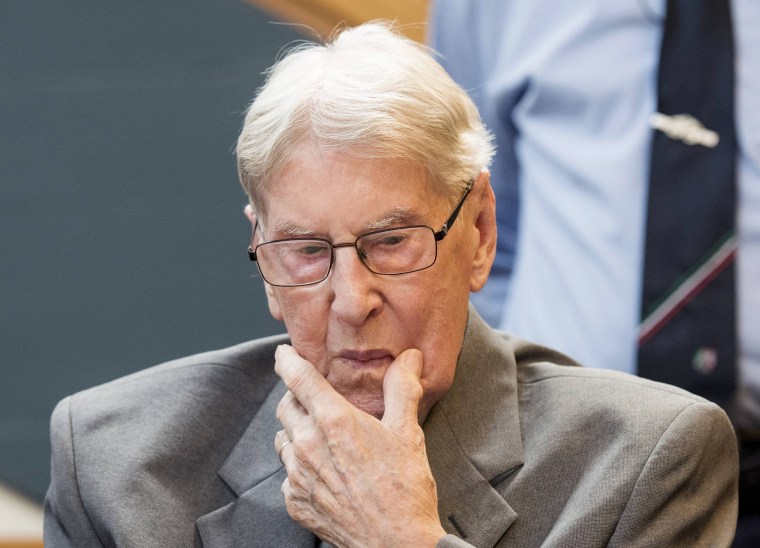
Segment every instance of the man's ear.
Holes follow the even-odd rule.
[[[250,203],[246,205],[244,209],[244,213],[247,218],[251,223],[252,227],[255,226],[256,222],[256,218],[251,204]]]
[[[267,297],[269,310],[273,318],[279,321],[283,321],[283,316],[273,288],[272,286],[262,279]],[[250,204],[247,204],[244,209],[244,213],[245,215],[252,225],[252,229],[256,229],[256,217]],[[252,240],[253,242],[253,235]]]
[[[480,290],[486,282],[495,258],[496,249],[497,229],[495,211],[495,195],[490,183],[490,172],[485,168],[480,173],[474,185],[472,198],[475,205],[475,243],[476,247],[473,259],[470,282],[470,290],[474,292]]]

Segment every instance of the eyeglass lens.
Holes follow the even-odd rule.
[[[380,274],[401,274],[429,268],[435,261],[437,249],[434,233],[429,227],[420,226],[378,231],[363,235],[356,240],[355,247],[362,262],[373,272]],[[257,259],[263,278],[272,285],[305,285],[319,282],[326,278],[330,271],[334,246],[323,240],[294,239],[274,241],[262,244],[256,248]]]

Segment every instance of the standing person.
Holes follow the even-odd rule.
[[[666,0],[579,1],[531,0],[508,2],[493,0],[434,0],[431,18],[431,42],[449,73],[470,92],[489,128],[495,133],[498,150],[491,172],[496,196],[500,238],[494,270],[482,292],[471,299],[490,324],[562,350],[591,367],[612,367],[636,374],[642,304],[648,188],[653,137],[652,116],[658,109],[658,68],[668,5]],[[738,339],[736,392],[723,401],[742,440],[743,476],[739,541],[745,532],[758,542],[760,526],[760,337],[760,164],[760,32],[760,4],[753,0],[731,1],[735,61],[735,102],[738,259],[736,270]],[[714,362],[698,352],[686,365],[702,374],[701,385],[711,389]],[[690,226],[703,220],[692,219],[675,234],[660,236],[688,240],[691,234]],[[701,54],[695,46],[691,55],[699,62]]]

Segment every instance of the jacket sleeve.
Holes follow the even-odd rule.
[[[87,547],[103,545],[95,531],[85,508],[78,482],[76,466],[76,458],[71,417],[71,398],[66,398],[59,403],[53,412],[51,420],[51,442],[52,448],[51,471],[51,482],[46,495],[44,505],[44,545],[49,548],[68,547]]]
[[[738,455],[736,437],[726,414],[714,403],[696,402],[684,408],[663,433],[642,470],[609,544],[613,547],[660,546],[730,546],[735,531],[738,508]]]
[[[454,535],[449,534],[444,537],[437,542],[436,548],[472,548],[472,545],[459,538]]]

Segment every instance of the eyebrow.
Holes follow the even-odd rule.
[[[362,226],[362,232],[376,230],[390,227],[397,224],[419,224],[421,221],[421,216],[410,208],[398,206],[394,208],[379,218],[371,221]],[[287,237],[295,237],[314,236],[315,232],[312,230],[287,220],[279,220],[273,224],[272,228],[275,234]]]
[[[421,217],[409,208],[400,206],[393,209],[388,213],[382,217],[365,224],[363,228],[367,230],[374,230],[386,228],[396,224],[416,224]]]
[[[291,237],[314,235],[312,231],[288,221],[280,220],[272,226],[274,233]]]

